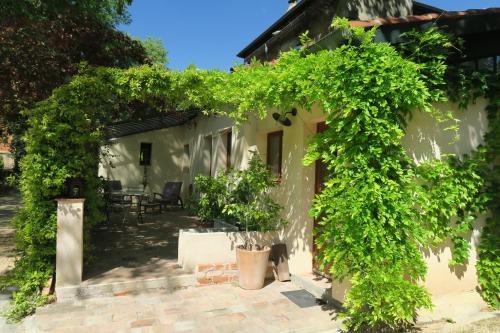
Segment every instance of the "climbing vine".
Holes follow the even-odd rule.
[[[282,53],[276,63],[258,63],[237,67],[233,73],[201,70],[191,67],[181,72],[146,66],[124,70],[82,67],[81,72],[70,83],[55,90],[50,98],[25,113],[29,118],[30,129],[26,135],[27,154],[21,163],[21,188],[25,205],[16,219],[18,244],[22,254],[10,279],[22,289],[14,296],[15,316],[28,315],[39,302],[39,290],[53,271],[55,244],[55,198],[61,196],[68,178],[81,178],[85,181],[86,213],[85,247],[89,249],[89,228],[103,220],[97,173],[99,147],[106,144],[106,127],[110,122],[144,116],[139,110],[151,109],[160,112],[198,107],[204,113],[229,115],[239,125],[253,115],[264,118],[269,108],[288,109],[295,106],[308,110],[318,104],[327,117],[328,129],[312,141],[305,159],[308,164],[320,159],[327,164],[330,171],[324,190],[315,198],[311,213],[321,222],[318,231],[319,259],[337,279],[349,279],[352,286],[346,296],[345,306],[348,328],[380,331],[387,327],[401,327],[412,323],[419,308],[432,306],[429,293],[422,285],[427,270],[420,248],[438,244],[450,237],[455,243],[452,264],[462,264],[468,256],[468,244],[462,237],[471,229],[474,218],[488,207],[492,217],[487,220],[480,249],[478,268],[484,298],[498,305],[498,232],[500,201],[498,197],[499,103],[498,80],[492,78],[484,92],[489,101],[490,131],[486,139],[487,145],[470,158],[447,158],[416,165],[400,143],[413,110],[431,114],[438,121],[453,121],[452,113],[433,108],[433,103],[447,101],[446,60],[454,46],[446,36],[435,31],[408,35],[408,42],[397,49],[388,44],[372,42],[375,30],[351,29],[347,20],[335,20],[334,28],[347,30],[347,43],[335,49],[309,53],[306,48]],[[464,95],[463,90],[455,89],[456,94]]]
[[[484,138],[485,144],[480,146],[472,155],[470,159],[477,166],[473,169],[480,177],[476,184],[480,191],[475,200],[486,216],[485,225],[483,229],[478,249],[478,260],[476,265],[481,292],[484,299],[494,308],[500,308],[500,73],[475,71],[465,68],[453,68],[450,75],[449,96],[463,108],[475,102],[477,98],[483,98],[487,100],[488,130]]]

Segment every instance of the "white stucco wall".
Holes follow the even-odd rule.
[[[161,192],[165,183],[169,181],[182,181],[182,166],[184,162],[184,150],[185,134],[181,127],[170,128],[123,137],[110,142],[109,146],[102,149],[102,151],[107,151],[102,160],[99,171],[99,175],[112,180],[121,180],[123,188],[137,188],[142,186],[144,173],[144,166],[139,165],[140,142],[152,143],[152,148],[151,165],[147,167],[148,188],[145,189],[150,192]]]
[[[453,111],[453,116],[459,120],[459,132],[445,130],[451,123],[437,123],[430,115],[419,112],[414,113],[413,118],[409,124],[406,135],[403,140],[403,144],[416,163],[431,159],[440,158],[446,154],[454,154],[458,156],[469,154],[476,149],[479,145],[484,143],[484,136],[488,130],[487,114],[485,110],[486,100],[479,100],[474,104],[470,105],[467,110],[460,110],[457,105],[451,104],[438,105],[440,109]],[[481,231],[484,225],[484,217],[479,217],[474,226],[474,230],[468,234],[466,238],[471,244],[470,256],[467,265],[453,268],[448,267],[448,263],[451,258],[452,249],[449,241],[438,249],[424,249],[424,255],[428,268],[425,286],[433,295],[437,295],[463,291],[474,290],[478,283],[475,266],[477,255],[477,247],[479,243]]]
[[[289,127],[282,126],[273,119],[270,111],[267,119],[256,121],[256,146],[264,161],[267,157],[267,134],[274,131],[283,130],[282,180],[275,192],[275,198],[284,207],[283,216],[289,223],[281,234],[281,238],[287,246],[289,254],[289,266],[291,274],[303,274],[311,272],[313,259],[312,253],[313,241],[312,233],[313,227],[313,219],[308,215],[314,195],[315,169],[314,165],[308,166],[303,166],[303,159],[305,155],[308,142],[316,133],[316,124],[324,120],[322,113],[316,109],[310,112],[299,109],[297,116],[288,115],[293,124]]]
[[[120,138],[110,148],[111,154],[116,155],[109,158],[117,168],[101,167],[100,174],[115,179],[120,179],[125,186],[135,187],[142,183],[142,169],[138,162],[140,142],[153,142],[152,164],[149,174],[149,180],[152,190],[159,191],[166,181],[184,181],[183,192],[187,196],[187,190],[196,175],[200,173],[206,174],[211,167],[213,176],[218,170],[225,169],[226,146],[224,136],[227,130],[232,129],[232,166],[239,169],[246,168],[251,149],[255,150],[266,160],[267,133],[283,129],[282,181],[275,192],[276,199],[285,207],[283,214],[290,224],[279,234],[279,239],[286,243],[289,253],[289,266],[292,274],[303,274],[312,272],[313,220],[309,215],[309,211],[314,192],[315,170],[314,165],[304,167],[302,162],[308,141],[316,132],[316,124],[325,119],[321,112],[315,109],[310,112],[299,110],[297,117],[289,116],[292,121],[292,127],[283,127],[273,120],[270,112],[268,118],[261,120],[251,120],[241,128],[235,130],[230,118],[201,116],[182,126]],[[456,106],[449,104],[438,106],[443,109],[451,109],[460,121],[459,140],[453,141],[455,133],[444,129],[450,124],[437,124],[431,116],[417,111],[409,123],[407,134],[402,141],[409,154],[417,163],[449,153],[461,155],[469,153],[483,141],[483,137],[487,129],[487,120],[485,110],[485,101],[480,101],[465,111],[460,111]],[[424,251],[429,270],[426,286],[435,294],[474,289],[477,283],[475,267],[476,247],[482,225],[479,221],[470,237],[473,248],[468,266],[451,271],[446,265],[451,255],[449,245],[433,251]],[[209,135],[212,143],[212,162],[203,148]],[[185,145],[189,145],[189,158],[185,154]]]

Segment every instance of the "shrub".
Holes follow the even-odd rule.
[[[193,211],[203,221],[212,221],[218,218],[224,218],[225,216],[223,209],[230,195],[228,187],[228,182],[229,178],[227,174],[223,173],[219,173],[216,177],[201,175],[196,176],[194,180],[195,190],[195,197],[193,200],[194,204]]]
[[[271,198],[270,191],[278,184],[272,175],[256,153],[253,153],[248,169],[240,171],[234,171],[233,179],[235,180],[231,189],[230,201],[225,204],[223,211],[228,215],[235,218],[243,226],[246,231],[268,231],[277,230],[283,226],[285,222],[280,216],[281,206]]]
[[[276,230],[283,226],[284,222],[279,215],[282,207],[271,198],[270,190],[278,184],[258,155],[254,152],[247,170],[232,170],[226,173],[220,173],[215,177],[200,175],[195,178],[196,196],[195,214],[204,221],[209,221],[219,218],[238,225],[248,231],[267,231]]]

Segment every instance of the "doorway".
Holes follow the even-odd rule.
[[[317,160],[315,164],[315,195],[320,193],[323,189],[328,173],[327,165],[321,160]],[[316,258],[321,249],[318,248],[316,244],[316,235],[313,234],[313,272],[326,277],[329,278],[328,267],[323,270],[320,269],[320,265]],[[325,122],[319,122],[316,126],[316,134],[322,133],[328,128]],[[314,230],[319,226],[319,220],[314,218]]]

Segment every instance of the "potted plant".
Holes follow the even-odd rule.
[[[234,217],[245,229],[245,243],[236,248],[236,259],[239,271],[239,285],[244,289],[259,289],[263,287],[267,270],[271,248],[265,245],[253,243],[249,233],[253,231],[262,232],[274,231],[283,227],[286,222],[280,217],[281,206],[270,197],[270,190],[278,184],[272,175],[255,152],[249,163],[249,168],[241,171],[234,171],[231,192],[230,202],[226,204],[223,210],[226,215]]]

